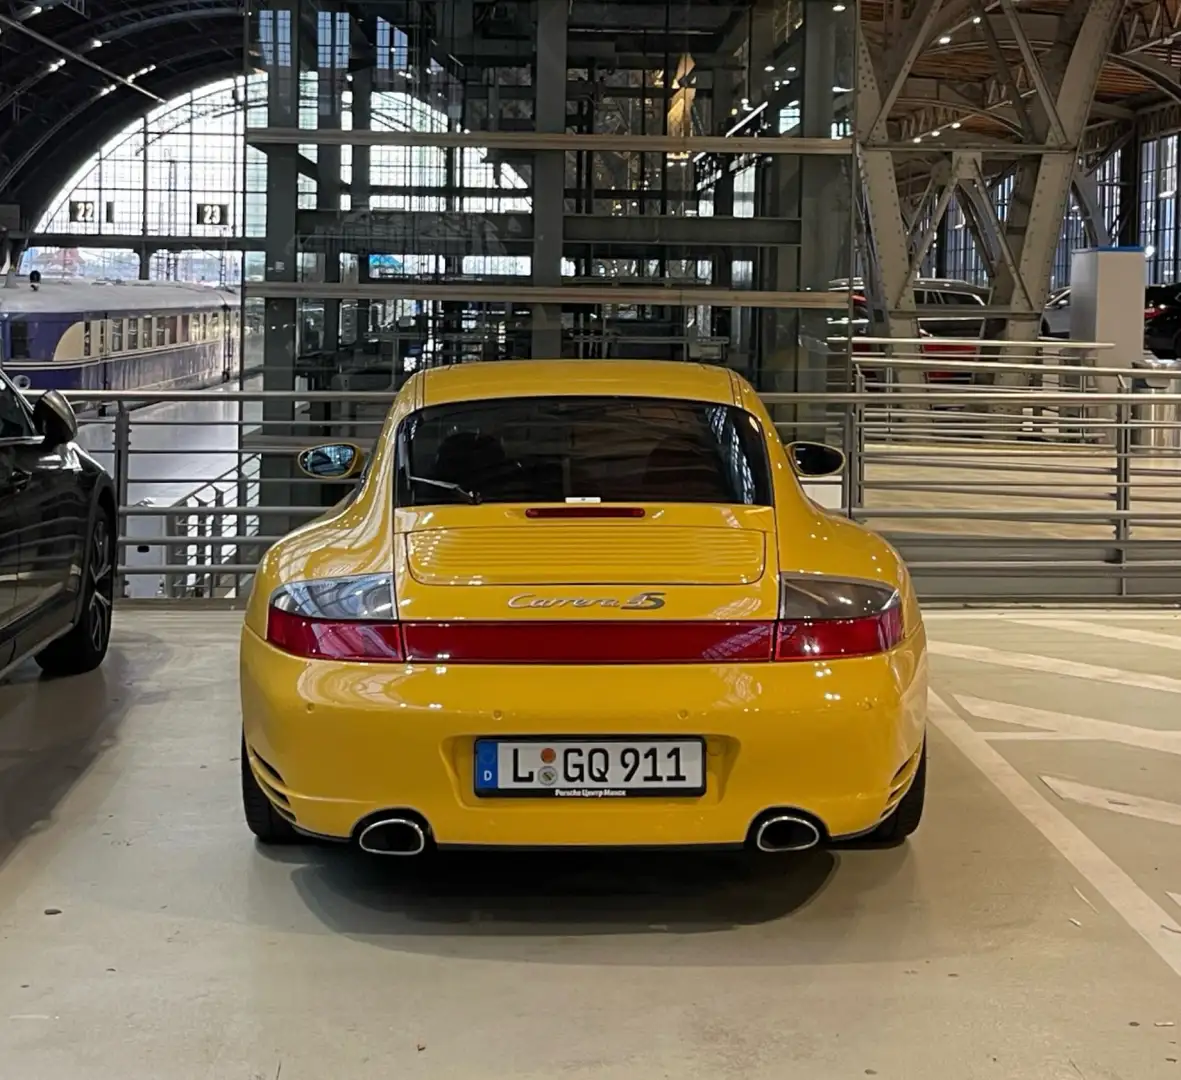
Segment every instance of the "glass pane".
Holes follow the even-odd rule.
[[[756,418],[732,406],[649,398],[539,397],[454,404],[428,408],[405,420],[399,436],[399,501],[404,505],[471,502],[475,497],[484,502],[647,501],[724,504],[769,505],[771,486],[763,434]]]

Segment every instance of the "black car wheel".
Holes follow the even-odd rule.
[[[919,763],[910,787],[900,801],[891,815],[877,827],[870,837],[873,842],[888,845],[899,843],[914,832],[920,824],[924,808],[925,800],[927,749],[924,741]]]
[[[294,828],[275,808],[259,784],[250,765],[246,743],[243,736],[241,747],[241,785],[244,816],[248,827],[260,843],[269,845],[298,843],[301,839],[300,835]]]
[[[86,562],[83,572],[82,607],[77,623],[68,633],[51,644],[35,658],[46,675],[57,677],[80,674],[94,670],[101,664],[108,650],[111,632],[114,591],[114,533],[110,515],[100,510],[92,527],[87,547]]]

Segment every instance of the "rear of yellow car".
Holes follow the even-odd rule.
[[[306,834],[356,841],[370,851],[411,855],[427,847],[501,847],[744,845],[783,850],[870,832],[894,840],[914,829],[922,809],[926,678],[924,632],[902,563],[881,539],[819,509],[804,496],[770,419],[745,382],[723,370],[668,364],[531,363],[433,372],[407,386],[390,417],[357,496],[335,516],[295,533],[271,550],[258,576],[242,639],[243,779],[248,821],[263,841]]]

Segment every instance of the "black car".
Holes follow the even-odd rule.
[[[27,657],[34,657],[48,676],[79,674],[96,668],[105,656],[109,643],[114,586],[116,501],[113,483],[102,467],[74,442],[79,427],[70,404],[54,390],[41,395],[33,407],[0,371],[0,676]]]

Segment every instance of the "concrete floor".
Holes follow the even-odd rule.
[[[686,1080],[880,1077],[901,1080],[1150,1080],[1181,1077],[1181,656],[1181,617],[1138,613],[931,614],[936,683],[928,819],[911,843],[891,851],[847,850],[773,862],[736,858],[455,858],[424,869],[312,847],[275,854],[257,850],[239,820],[235,614],[218,612],[124,613],[106,669],[78,680],[44,684],[27,668],[0,687],[0,1077],[33,1080],[557,1080]]]

